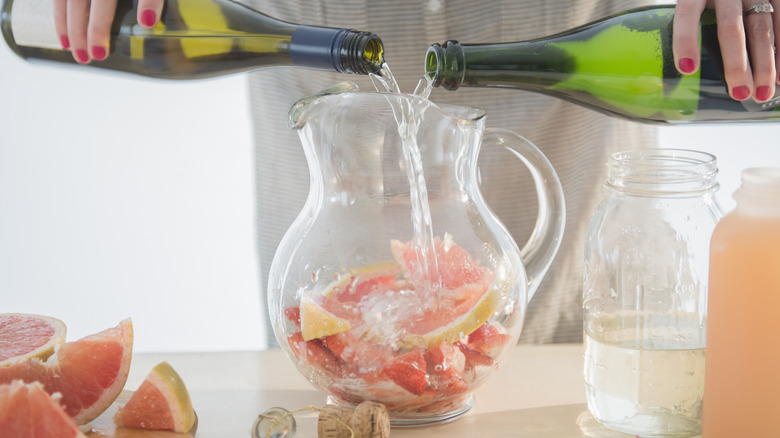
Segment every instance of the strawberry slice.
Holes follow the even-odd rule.
[[[343,361],[327,348],[320,339],[316,339],[309,341],[304,341],[301,332],[298,331],[288,336],[288,342],[295,356],[298,361],[304,361],[322,371],[327,375],[333,378],[350,378],[355,377],[354,373],[350,369]]]
[[[294,323],[300,330],[301,326],[300,311],[300,307],[297,306],[293,307],[289,307],[284,309],[284,313],[287,318]]]
[[[382,369],[382,375],[391,379],[399,386],[416,395],[422,395],[428,385],[427,376],[427,367],[424,348],[418,348],[391,360]]]
[[[462,342],[458,341],[454,345],[458,347],[465,357],[466,367],[469,368],[473,368],[477,366],[488,366],[493,365],[493,359],[489,356],[481,352],[471,348],[466,344]]]
[[[458,347],[443,341],[440,345],[426,351],[425,355],[430,386],[445,396],[461,393],[468,389],[468,385],[463,378],[463,373],[465,368],[466,360],[464,353]]]
[[[497,327],[486,323],[481,326],[474,332],[468,336],[467,344],[469,348],[485,355],[495,360],[500,353],[504,351],[505,347],[511,340],[511,336],[504,333]]]

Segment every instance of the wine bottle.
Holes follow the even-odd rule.
[[[380,38],[374,34],[346,29],[299,25],[277,20],[241,4],[228,0],[166,0],[158,25],[150,30],[137,24],[137,0],[119,0],[111,31],[109,55],[104,61],[90,62],[90,66],[122,71],[151,77],[175,79],[197,79],[274,66],[298,66],[347,73],[366,74],[380,70],[383,60],[383,46]],[[1,20],[2,33],[12,50],[23,58],[75,63],[70,52],[62,49],[55,31],[52,0],[5,0]]]
[[[780,92],[763,104],[754,100],[736,101],[729,96],[724,76],[714,12],[706,9],[700,22],[701,62],[699,70],[692,75],[682,75],[675,68],[672,50],[672,24],[675,6],[655,6],[631,10],[548,37],[521,42],[486,44],[461,44],[455,41],[432,45],[427,51],[425,63],[426,74],[432,77],[433,85],[455,90],[461,87],[496,87],[520,89],[551,95],[614,116],[647,123],[672,123],[780,120]]]

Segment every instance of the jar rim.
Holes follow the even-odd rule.
[[[661,194],[667,196],[677,195],[684,196],[688,195],[693,196],[706,192],[716,191],[719,187],[716,177],[718,172],[717,159],[713,154],[705,152],[687,149],[657,148],[621,151],[611,154],[607,163],[608,170],[607,187],[637,195],[656,195]]]

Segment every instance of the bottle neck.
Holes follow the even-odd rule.
[[[506,86],[544,92],[545,88],[564,80],[574,72],[575,61],[571,55],[562,50],[540,40],[525,41],[508,44],[472,44],[464,45],[451,39],[442,45],[432,44],[427,51],[425,64],[426,74],[431,78],[433,87],[440,86],[449,90],[455,90],[462,86]]]
[[[613,190],[635,196],[684,197],[693,197],[715,192],[719,186],[716,178],[718,171],[716,158],[711,154],[689,150],[673,149],[650,149],[622,152],[611,155],[607,163],[608,171],[606,186]]]
[[[290,43],[290,57],[295,65],[344,73],[367,74],[379,71],[383,62],[383,47],[381,39],[373,33],[343,29],[312,26],[299,26],[293,34]]]
[[[766,168],[752,168],[744,170],[742,174],[742,184],[733,196],[737,203],[737,210],[744,213],[755,216],[780,216],[780,168]]]

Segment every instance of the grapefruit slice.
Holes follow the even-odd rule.
[[[58,346],[50,357],[44,361],[34,358],[0,368],[0,385],[18,379],[28,383],[35,381],[41,382],[48,393],[53,394],[59,392],[62,396],[61,401],[66,413],[72,417],[76,424],[85,424],[99,415],[114,401],[121,391],[127,379],[132,351],[133,333],[131,319],[126,319],[117,326],[72,342],[68,342]]]
[[[450,235],[446,234],[444,239],[435,238],[435,254],[441,285],[434,291],[419,291],[426,294],[429,301],[435,301],[422,317],[410,322],[407,328],[408,335],[402,343],[407,348],[416,346],[421,347],[434,348],[443,342],[452,344],[481,327],[498,308],[509,285],[508,281],[493,282],[494,275],[490,269],[479,264],[465,249],[454,243]],[[424,274],[413,246],[394,239],[391,243],[391,250],[405,277],[410,282],[422,282]]]
[[[395,281],[399,275],[400,265],[395,262],[389,261],[374,264],[358,268],[352,268],[348,269],[347,274],[342,276],[329,284],[321,295],[327,297],[333,297],[343,303],[354,303],[359,302],[366,296],[387,284]]]
[[[40,382],[24,383],[20,380],[15,380],[8,384],[0,385],[0,436],[6,438],[86,438],[85,436],[58,402],[58,396],[52,396],[46,392]]]
[[[300,319],[302,336],[304,341],[321,338],[347,331],[351,328],[349,321],[339,317],[321,307],[309,298],[303,298],[300,307]]]
[[[0,367],[8,366],[19,361],[24,361],[32,358],[47,359],[54,351],[54,347],[65,341],[66,327],[64,323],[58,319],[46,316],[28,314],[10,313],[8,314],[0,314]]]
[[[155,430],[169,430],[181,433],[189,432],[195,424],[195,415],[189,393],[182,379],[169,363],[161,362],[152,369],[138,389],[117,413],[114,419],[118,426]]]

